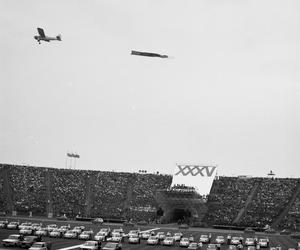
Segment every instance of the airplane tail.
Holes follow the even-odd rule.
[[[57,40],[60,41],[61,41],[61,36],[60,33],[57,37],[56,35]]]

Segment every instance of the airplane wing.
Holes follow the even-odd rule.
[[[43,29],[41,28],[37,28],[38,32],[41,37],[45,37],[45,34]]]
[[[168,58],[168,56],[166,55],[162,55],[155,53],[144,52],[136,51],[131,51],[132,56],[133,55],[144,56],[153,57]]]

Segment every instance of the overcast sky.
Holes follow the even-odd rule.
[[[136,171],[143,169],[171,174],[176,163],[207,164],[218,164],[218,174],[226,175],[241,174],[264,176],[271,169],[279,176],[300,177],[300,1],[278,0],[255,1],[227,0],[67,0],[0,0],[0,162],[51,167],[65,167],[66,152],[77,152],[80,156],[77,167],[83,169],[126,171]],[[33,38],[37,27],[44,27],[46,35],[55,36],[61,33],[63,41],[38,44]],[[171,55],[173,59],[149,58],[129,55],[132,49]]]

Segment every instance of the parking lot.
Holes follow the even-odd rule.
[[[199,242],[199,239],[202,234],[207,234],[211,233],[212,238],[212,244],[217,235],[222,235],[226,238],[228,234],[235,236],[249,237],[254,236],[254,235],[244,234],[243,232],[236,231],[220,230],[204,228],[191,228],[182,230],[178,229],[176,225],[148,225],[146,226],[140,226],[139,229],[143,231],[144,230],[153,230],[157,233],[158,232],[169,232],[173,234],[177,232],[182,232],[185,237],[194,236],[195,241]],[[96,233],[103,227],[110,227],[111,229],[118,228],[122,227],[127,234],[130,230],[135,228],[127,228],[119,224],[96,225],[86,222],[68,221],[51,221],[39,220],[44,225],[56,223],[58,226],[65,225],[70,225],[72,229],[73,226],[83,225],[88,230],[92,230]],[[276,235],[267,235],[260,233],[256,233],[255,236],[258,238],[268,237],[270,242],[270,247],[274,247],[281,246],[282,250],[286,250],[290,248],[294,248],[297,249],[297,241],[296,241],[288,236]],[[72,239],[54,238],[44,237],[43,241],[52,241],[52,250],[61,249],[70,247],[77,246],[85,242],[77,239]],[[173,247],[159,245],[157,246],[150,246],[146,244],[146,240],[141,240],[140,244],[132,245],[134,244],[129,244],[127,238],[122,244],[122,249],[168,249],[184,249],[179,247],[178,241]],[[1,241],[6,238],[11,234],[16,234],[20,231],[16,230],[0,229],[0,239]],[[229,246],[225,244],[221,246],[221,250],[227,250]],[[206,250],[207,246],[205,243],[202,248],[202,249]],[[0,249],[22,249],[20,248],[3,248]],[[78,249],[78,247],[74,247],[73,249]],[[20,220],[21,223],[25,220]],[[35,219],[34,222],[38,222]],[[105,245],[104,241],[102,245]]]

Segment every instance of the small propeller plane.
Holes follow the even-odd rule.
[[[42,40],[43,41],[49,42],[54,40],[61,41],[61,35],[57,35],[56,37],[50,37],[46,36],[44,30],[41,28],[37,28],[39,34],[38,36],[34,36],[34,40],[35,38],[39,43],[40,45]]]
[[[131,55],[144,56],[153,57],[168,58],[170,57],[166,55],[157,54],[157,53],[142,52],[138,51],[133,51],[132,49],[131,54]]]

